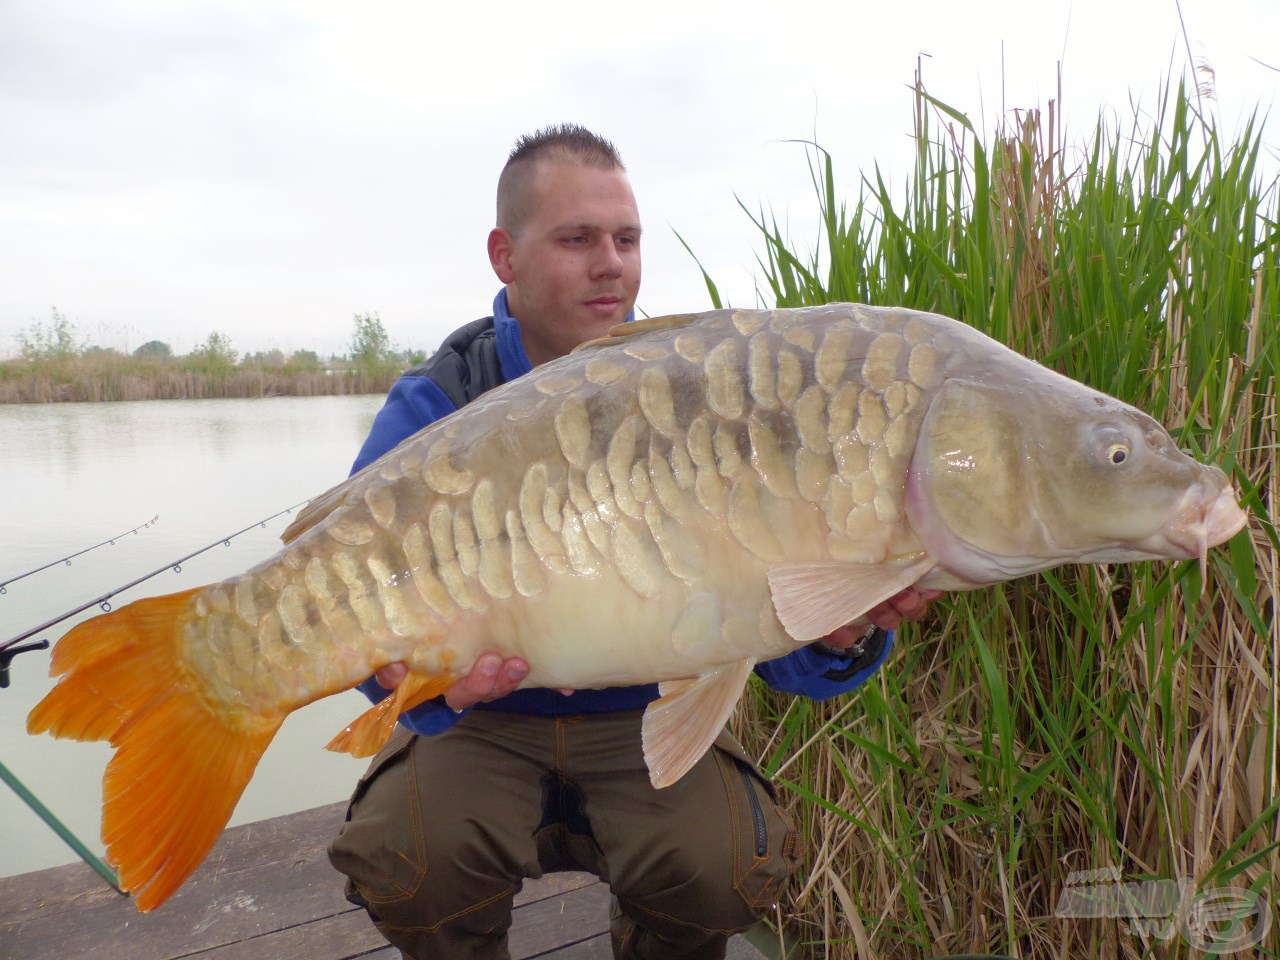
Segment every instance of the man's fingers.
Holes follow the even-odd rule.
[[[922,599],[917,592],[912,591],[900,594],[890,599],[889,604],[903,619],[914,620],[921,618],[927,610],[927,602]]]
[[[846,649],[862,640],[867,635],[867,629],[865,624],[847,625],[839,627],[821,639],[827,646],[842,649]]]
[[[890,600],[905,619],[920,620],[927,612],[929,603],[943,595],[941,590],[918,590],[910,587]]]
[[[943,591],[930,589],[918,590],[913,587],[909,587],[868,611],[866,615],[867,619],[883,630],[896,630],[903,620],[919,620],[926,615],[929,603],[941,596]]]
[[[515,658],[505,661],[497,654],[487,653],[478,658],[470,673],[452,686],[445,694],[445,702],[456,711],[462,711],[480,702],[497,699],[513,691],[528,674],[528,665],[523,659]]]
[[[471,671],[464,677],[453,685],[445,694],[446,703],[456,711],[464,710],[483,700],[490,695],[496,683],[502,667],[502,658],[496,654],[488,653],[478,658]]]
[[[529,668],[526,662],[518,658],[513,658],[504,662],[501,669],[497,680],[487,699],[498,699],[514,691],[528,674]]]
[[[376,671],[375,676],[376,682],[385,689],[394,690],[404,679],[408,674],[408,667],[404,662],[398,661],[387,665]]]

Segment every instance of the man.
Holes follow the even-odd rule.
[[[489,653],[440,699],[412,710],[356,788],[345,826],[330,850],[332,862],[349,877],[348,897],[365,908],[384,935],[410,958],[504,957],[513,897],[524,878],[559,869],[584,869],[606,879],[618,900],[611,932],[615,957],[723,958],[728,937],[752,924],[776,899],[799,854],[799,839],[777,807],[772,790],[726,732],[683,779],[663,791],[651,788],[641,752],[640,717],[657,694],[656,685],[583,691],[517,690],[529,664]],[[504,286],[494,301],[494,315],[459,328],[427,363],[410,371],[394,386],[354,466],[358,470],[427,424],[630,318],[640,283],[640,218],[624,168],[613,145],[581,127],[562,125],[520,139],[498,181],[497,225],[488,238],[489,261]],[[922,615],[928,597],[909,591],[871,612],[874,634],[845,627],[822,641],[756,668],[768,684],[789,692],[825,698],[852,689],[880,667],[900,619]],[[395,663],[361,686],[379,700],[406,675],[404,665]]]

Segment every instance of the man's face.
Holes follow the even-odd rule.
[[[498,227],[489,235],[490,260],[500,280],[506,283],[511,314],[519,321],[526,351],[534,366],[563,355],[582,342],[602,335],[625,319],[632,308],[639,289],[641,270],[639,213],[625,172],[585,166],[568,159],[540,160],[533,174],[531,213],[516,237]]]

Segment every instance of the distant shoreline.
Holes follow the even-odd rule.
[[[264,366],[232,366],[226,369],[193,369],[178,362],[149,362],[101,363],[79,358],[58,362],[33,363],[20,360],[0,362],[0,404],[187,399],[252,398],[279,396],[325,396],[385,393],[397,379],[399,371],[364,372],[343,363],[306,369]]]

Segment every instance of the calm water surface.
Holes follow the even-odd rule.
[[[258,520],[317,495],[345,477],[383,397],[361,396],[0,406],[0,582],[114,536],[159,515],[158,523],[74,560],[8,586],[0,599],[0,642],[247,526],[255,529],[112,599],[112,604],[185,589],[234,575],[275,552],[289,514],[257,527]],[[48,651],[22,654],[13,663],[10,688],[0,690],[0,761],[99,854],[101,776],[111,751],[105,746],[26,735],[25,715],[50,687]],[[358,693],[329,697],[292,715],[264,757],[231,822],[252,821],[345,798],[366,763],[322,750],[323,744],[368,705]],[[0,783],[0,877],[72,861],[77,858],[7,787]],[[53,641],[96,609],[40,634]]]

